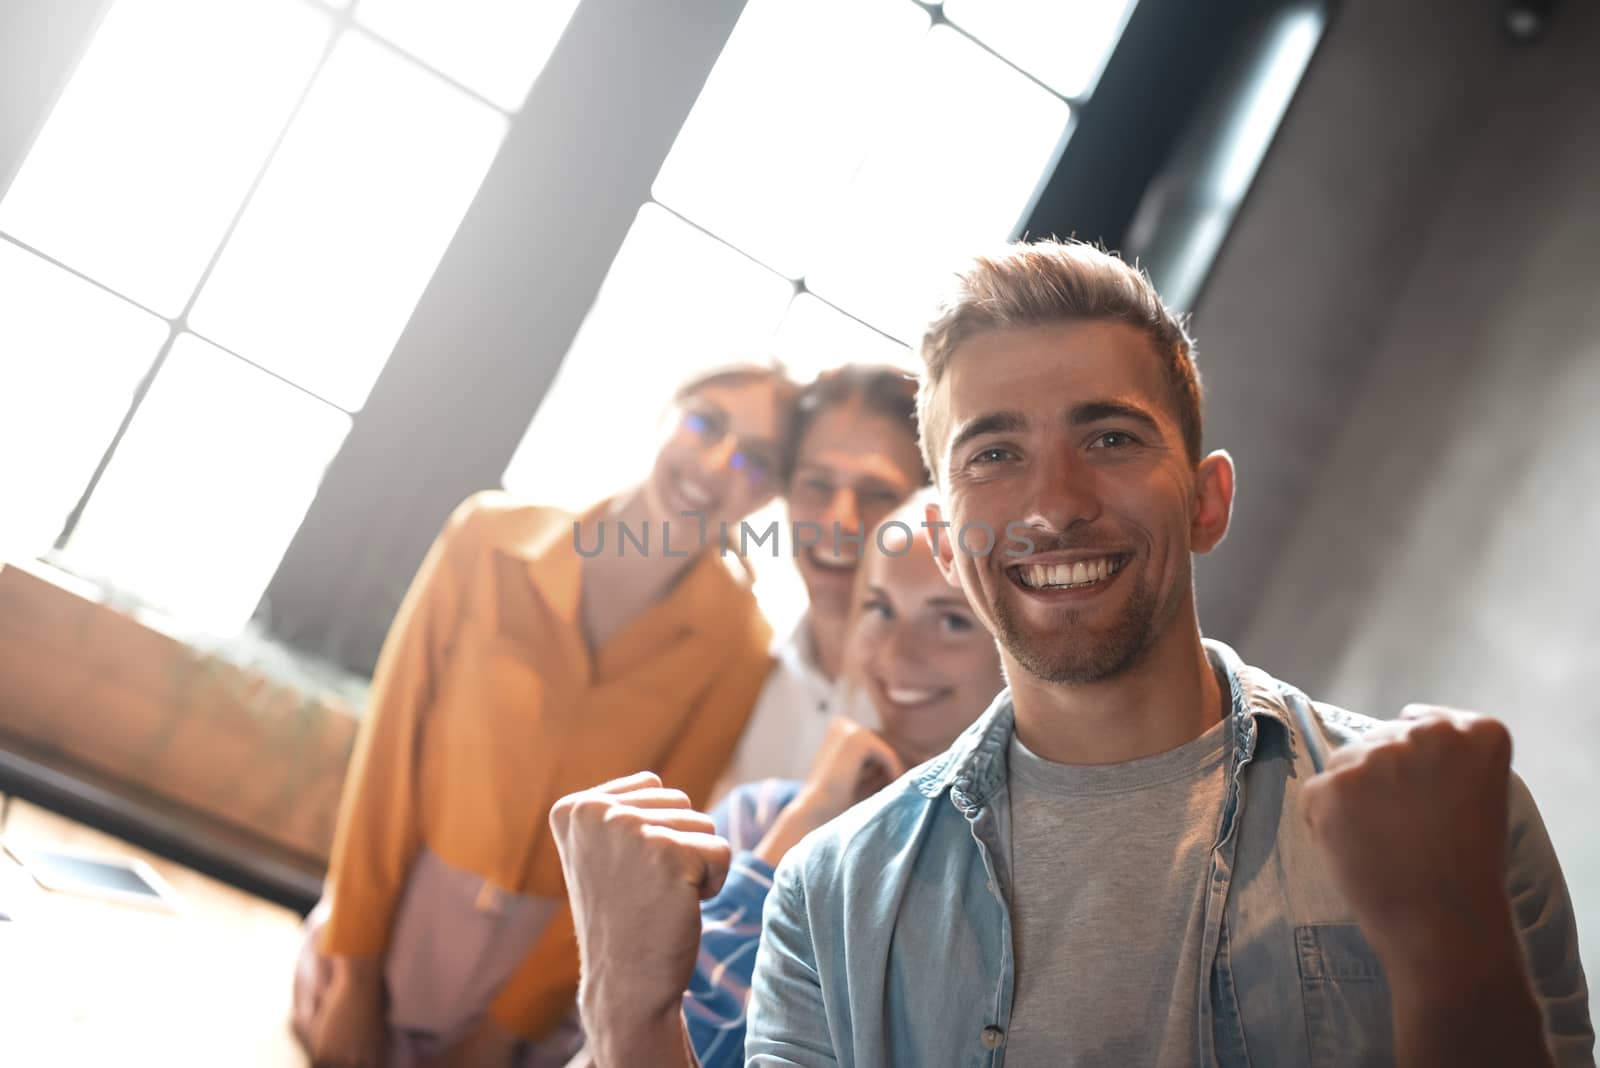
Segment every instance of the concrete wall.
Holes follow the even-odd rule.
[[[1600,539],[1600,61],[1600,4],[1562,4],[1548,40],[1520,50],[1494,37],[1497,4],[1473,2],[1454,6],[1456,37],[1407,34],[1410,48],[1457,46],[1474,67],[1454,103],[1439,99],[1426,130],[1450,129],[1455,140],[1423,174],[1393,174],[1398,225],[1386,231],[1379,215],[1346,217],[1349,234],[1336,253],[1358,243],[1383,261],[1368,272],[1347,259],[1328,265],[1323,296],[1262,313],[1268,323],[1304,319],[1329,332],[1325,346],[1344,347],[1359,377],[1336,376],[1337,389],[1303,353],[1257,344],[1228,354],[1236,376],[1258,361],[1320,440],[1295,444],[1282,432],[1294,491],[1247,504],[1245,538],[1258,537],[1252,509],[1279,509],[1277,554],[1244,560],[1225,544],[1211,594],[1230,603],[1235,637],[1246,657],[1336,703],[1383,717],[1418,699],[1484,710],[1507,720],[1516,741],[1516,764],[1540,803],[1575,897],[1592,989],[1600,975],[1600,833],[1593,828],[1600,773],[1600,580],[1590,563]],[[1202,318],[1222,337],[1250,338],[1248,275],[1294,257],[1289,248],[1254,247],[1265,213],[1294,195],[1283,174],[1304,160],[1289,156],[1267,173],[1255,216],[1231,249],[1236,258],[1214,280]],[[1340,65],[1351,95],[1391,75],[1359,70],[1374,41],[1348,35],[1378,27],[1389,14],[1382,0],[1350,0],[1320,72]],[[1323,154],[1347,154],[1357,172],[1365,143],[1383,146],[1418,110],[1406,99],[1362,126],[1322,126]],[[1306,216],[1341,210],[1340,192],[1312,182],[1300,191]],[[1376,277],[1384,283],[1366,307],[1347,303]],[[1244,463],[1241,494],[1261,498],[1261,482]],[[1294,135],[1312,137],[1304,111]]]
[[[1201,562],[1197,577],[1205,627],[1218,637],[1237,641],[1246,630],[1272,566],[1330,453],[1331,443],[1375,356],[1395,299],[1426,240],[1438,195],[1481,128],[1501,67],[1521,60],[1496,29],[1497,0],[1347,0],[1339,5],[1194,309],[1194,327],[1205,385],[1208,446],[1229,448],[1239,466],[1241,481],[1233,528],[1222,550]]]

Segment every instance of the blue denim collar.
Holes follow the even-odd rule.
[[[930,800],[949,790],[953,802],[965,812],[982,806],[1006,785],[1007,753],[1014,726],[1014,711],[1009,686],[998,694],[986,712],[942,755],[931,760],[915,781],[916,788]],[[1202,641],[1212,665],[1224,674],[1229,686],[1234,745],[1231,762],[1235,770],[1253,758],[1258,740],[1258,720],[1277,724],[1294,744],[1296,740],[1280,684],[1263,672],[1244,664],[1232,647],[1210,638]]]

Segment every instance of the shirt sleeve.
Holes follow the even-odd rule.
[[[734,1068],[744,1063],[745,1018],[750,994],[750,983],[761,933],[763,907],[772,884],[773,868],[749,852],[736,854],[722,892],[702,905],[702,936],[695,970],[684,996],[684,1013],[691,1044],[703,1068]]]
[[[323,953],[339,956],[377,956],[386,951],[394,910],[420,844],[416,756],[422,724],[434,697],[437,678],[456,627],[475,537],[471,530],[479,499],[473,497],[457,509],[430,550],[408,590],[385,641],[347,772],[330,858],[327,891],[330,912],[319,943]]]
[[[695,970],[684,996],[684,1013],[691,1044],[703,1068],[734,1068],[744,1063],[745,1016],[766,897],[772,885],[773,868],[752,853],[800,788],[798,782],[767,780],[737,787],[711,813],[718,834],[729,841],[735,855],[722,891],[702,905],[702,938]]]
[[[1560,865],[1530,791],[1521,778],[1513,774],[1510,792],[1510,821],[1508,881],[1507,887],[1534,990],[1542,1009],[1548,1043],[1558,1068],[1593,1067],[1594,1034],[1590,1018],[1588,989],[1580,957],[1575,917]]]
[[[800,867],[787,858],[773,877],[774,886],[767,898],[753,980],[745,1052],[748,1068],[832,1068],[837,1065],[823,1000]]]

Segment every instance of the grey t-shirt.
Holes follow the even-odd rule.
[[[1197,739],[1169,752],[1117,765],[1069,766],[1042,760],[1014,737],[1009,752],[1012,847],[1010,901],[1017,966],[1014,1005],[1006,1039],[1005,1068],[1057,1068],[1094,1065],[1191,1066],[1198,1063],[1197,1011],[1204,897],[1210,853],[1221,817],[1229,725],[1226,718]]]

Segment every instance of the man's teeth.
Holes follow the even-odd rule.
[[[920,704],[937,696],[938,691],[927,689],[906,689],[891,687],[886,687],[884,692],[890,700],[897,704],[908,705]]]
[[[1122,563],[1119,558],[1106,557],[1092,560],[1056,565],[1024,565],[1019,568],[1019,573],[1024,585],[1036,588],[1069,588],[1087,586],[1103,580],[1120,570]]]
[[[854,569],[857,563],[857,559],[853,557],[845,557],[826,555],[814,551],[810,554],[813,563],[817,566],[826,570],[850,571]]]

